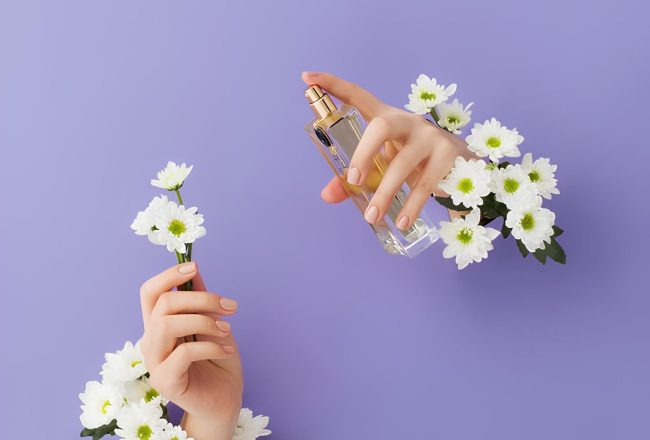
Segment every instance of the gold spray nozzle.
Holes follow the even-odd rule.
[[[318,118],[323,119],[329,116],[337,110],[336,106],[329,95],[323,91],[318,85],[312,85],[305,91],[305,95],[314,113]]]

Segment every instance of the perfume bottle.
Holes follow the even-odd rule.
[[[305,90],[305,95],[316,117],[306,125],[305,129],[335,173],[340,177],[347,194],[363,215],[387,168],[388,164],[381,152],[374,157],[372,166],[363,185],[352,185],[347,183],[347,174],[350,161],[357,147],[366,125],[355,107],[344,105],[338,108],[328,94],[322,91],[319,86],[314,85]],[[423,210],[410,228],[401,231],[396,225],[397,219],[409,193],[409,187],[404,183],[392,200],[391,206],[385,216],[370,226],[386,251],[391,254],[414,257],[437,240],[439,236],[433,222]]]

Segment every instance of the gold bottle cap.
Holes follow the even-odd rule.
[[[318,118],[323,119],[329,116],[338,110],[336,106],[329,95],[323,91],[318,85],[312,85],[305,91],[305,95],[314,113]]]

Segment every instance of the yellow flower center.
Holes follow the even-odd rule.
[[[518,190],[520,184],[517,180],[510,178],[508,178],[504,180],[504,182],[503,186],[505,191],[512,194]]]
[[[423,100],[435,100],[436,98],[436,94],[432,92],[425,91],[420,94],[420,98]]]
[[[174,235],[178,237],[186,231],[186,227],[184,223],[177,219],[175,219],[170,222],[168,226],[168,230]]]
[[[457,240],[462,243],[464,244],[468,244],[472,241],[473,231],[469,228],[466,227],[459,231],[457,235]]]
[[[487,146],[491,148],[498,148],[501,144],[501,142],[499,138],[495,137],[490,137],[486,142]]]
[[[459,180],[457,187],[457,189],[465,194],[467,194],[472,191],[474,187],[472,179],[468,178],[464,178]]]

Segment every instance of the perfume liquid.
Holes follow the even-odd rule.
[[[329,96],[315,85],[306,90],[305,95],[316,117],[306,125],[305,129],[332,169],[341,179],[347,193],[363,215],[386,170],[388,165],[381,152],[374,158],[372,166],[363,185],[351,185],[347,183],[347,174],[350,161],[357,147],[365,128],[365,124],[358,111],[350,106],[337,107]],[[432,221],[423,210],[411,227],[403,231],[396,227],[396,221],[409,193],[408,185],[404,184],[393,198],[387,214],[375,223],[370,225],[383,247],[388,253],[413,257],[428,247],[440,237]]]

